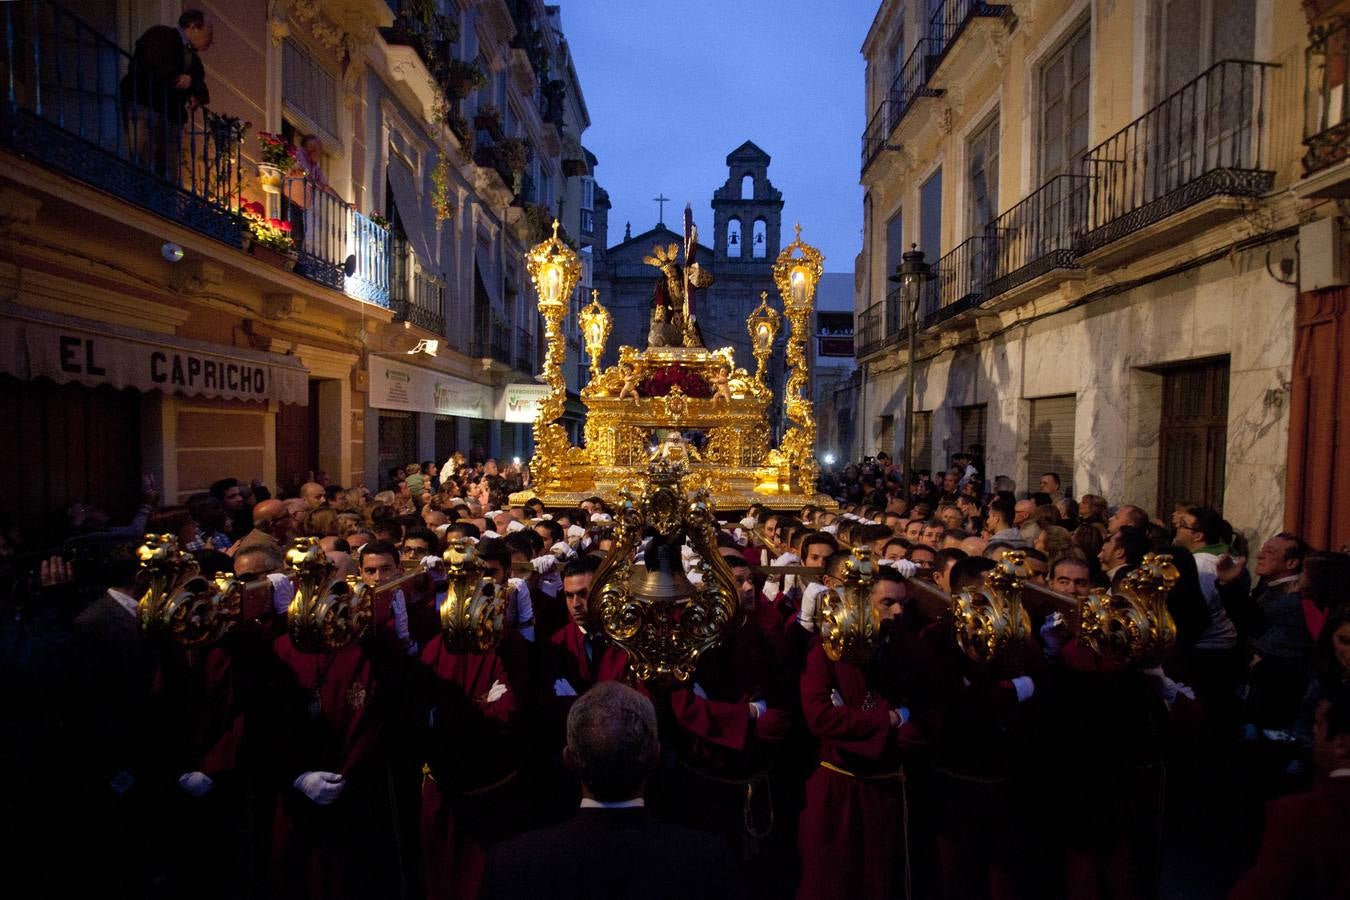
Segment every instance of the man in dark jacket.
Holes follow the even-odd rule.
[[[644,809],[643,786],[648,774],[657,766],[660,756],[655,708],[647,698],[628,686],[612,681],[599,683],[574,702],[568,716],[565,762],[578,773],[584,789],[578,814],[562,825],[529,833],[497,846],[490,854],[481,897],[576,898],[719,898],[736,894],[729,851],[717,836],[657,822]]]
[[[133,161],[170,180],[177,181],[182,127],[189,113],[209,105],[209,94],[199,53],[208,49],[213,43],[213,29],[200,10],[190,9],[180,15],[177,28],[163,25],[152,26],[137,40],[130,66],[121,83],[122,104]]]

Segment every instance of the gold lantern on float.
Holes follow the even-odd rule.
[[[615,545],[597,571],[590,591],[588,613],[594,629],[599,630],[629,654],[631,670],[639,680],[661,683],[685,683],[691,678],[700,655],[718,642],[735,615],[740,600],[733,574],[718,550],[716,522],[708,491],[702,487],[686,494],[682,481],[688,473],[687,463],[662,458],[658,450],[634,488],[624,487],[616,505]],[[700,584],[692,583],[681,566],[680,545],[687,539],[697,555]],[[642,560],[634,558],[647,528],[656,532],[642,552]]]
[[[964,590],[953,597],[952,609],[958,646],[973,660],[980,663],[992,662],[996,659],[1013,657],[1031,633],[1030,619],[1021,601],[1021,591],[1030,574],[1025,564],[1025,554],[1021,551],[1005,551],[996,567],[988,572],[983,588]]]
[[[608,310],[598,302],[599,290],[593,290],[591,302],[578,312],[578,322],[582,332],[583,341],[590,359],[591,380],[599,377],[601,369],[601,361],[612,326],[611,316]]]
[[[1088,648],[1101,657],[1115,663],[1151,666],[1160,663],[1175,646],[1176,624],[1167,606],[1167,599],[1179,576],[1171,555],[1148,553],[1140,567],[1129,572],[1116,589],[1110,592],[1096,591],[1083,600],[1080,613],[1080,636]]]
[[[136,551],[142,570],[148,576],[149,586],[137,605],[138,616],[143,633],[166,635],[188,649],[203,646],[223,637],[239,619],[242,605],[242,584],[232,576],[221,574],[212,579],[201,575],[197,560],[179,548],[176,537],[170,534],[146,535],[146,542]]]
[[[534,424],[535,454],[531,462],[531,474],[535,483],[545,488],[557,486],[570,445],[566,432],[556,421],[565,412],[566,390],[562,368],[565,356],[565,344],[562,327],[569,299],[581,273],[581,263],[575,251],[558,238],[559,222],[554,219],[551,237],[531,248],[526,255],[525,264],[538,298],[538,309],[544,321],[546,348],[542,376],[550,391],[540,402]]]
[[[340,577],[315,537],[297,538],[287,552],[286,563],[296,571],[297,583],[295,594],[287,609],[287,626],[297,649],[312,652],[341,650],[363,635],[373,620],[372,591],[355,576]]]
[[[825,590],[819,602],[819,629],[822,648],[832,661],[845,660],[863,666],[874,658],[879,640],[881,623],[879,614],[871,599],[876,567],[868,547],[855,547],[850,557],[844,564],[838,576],[843,583],[842,596],[834,590]]]
[[[751,341],[752,352],[757,364],[756,378],[762,385],[765,378],[767,363],[772,351],[773,344],[780,326],[780,317],[777,311],[768,305],[767,300],[768,296],[767,292],[761,292],[760,303],[747,319],[747,326]]]
[[[506,585],[499,588],[486,574],[473,544],[463,539],[451,540],[443,555],[448,577],[446,599],[440,604],[439,613],[444,639],[448,647],[455,652],[489,652],[497,646],[503,634],[504,615],[509,596]]]
[[[782,461],[792,474],[791,489],[803,494],[814,495],[819,473],[815,452],[816,427],[812,402],[809,398],[809,368],[805,344],[812,333],[811,322],[816,288],[823,274],[823,255],[815,248],[801,240],[801,227],[799,223],[795,228],[795,240],[780,253],[773,267],[775,283],[782,298],[790,329],[786,350],[786,361],[789,373],[783,396],[785,416],[792,423],[785,433],[778,449]]]

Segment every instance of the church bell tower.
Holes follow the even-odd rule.
[[[717,263],[744,264],[771,266],[781,249],[781,214],[783,203],[781,192],[774,188],[766,175],[771,157],[751,141],[747,141],[726,157],[729,174],[726,183],[714,193],[712,203],[714,211],[713,257]],[[719,266],[719,271],[725,271],[725,266]]]

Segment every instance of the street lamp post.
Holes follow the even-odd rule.
[[[911,250],[902,254],[902,261],[888,281],[900,283],[906,313],[908,354],[906,403],[902,451],[903,490],[908,498],[912,480],[913,418],[915,386],[915,362],[918,312],[924,285],[932,276],[931,268],[924,260],[924,253],[918,250],[916,244],[911,244]]]

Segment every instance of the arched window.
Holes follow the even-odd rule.
[[[761,219],[756,219],[753,226],[753,245],[752,256],[755,258],[762,258],[766,257],[767,251],[767,228],[765,220]]]
[[[742,254],[742,228],[741,221],[737,218],[733,218],[728,222],[727,229],[726,252],[727,257],[740,257]]]
[[[750,200],[754,199],[754,177],[750,173],[743,176],[741,187],[741,193],[740,198],[743,200]]]

